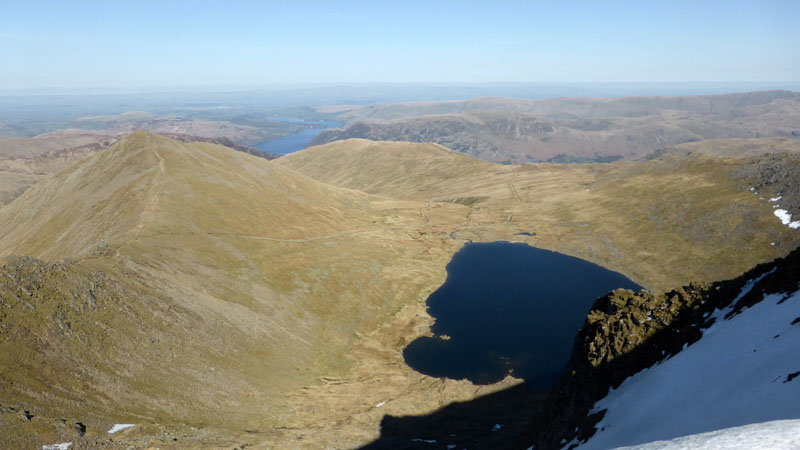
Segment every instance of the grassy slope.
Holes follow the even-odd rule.
[[[89,131],[79,130],[67,130],[63,132],[42,135],[32,138],[13,138],[0,136],[0,157],[34,157],[48,152],[60,150],[67,148],[85,145],[97,142],[107,138],[108,134],[97,133]]]
[[[51,174],[59,172],[80,159],[111,145],[118,139],[107,135],[87,131],[73,130],[68,130],[58,133],[52,133],[31,138],[9,138],[0,136],[0,206],[5,205],[21,194],[27,188],[39,182]]]
[[[797,236],[773,218],[769,204],[738,188],[730,176],[741,161],[732,159],[698,158],[673,158],[659,162],[577,166],[541,165],[502,166],[472,159],[433,145],[384,142],[348,141],[320,146],[280,158],[278,162],[322,181],[385,196],[434,202],[430,215],[448,202],[461,203],[463,215],[456,221],[442,220],[441,227],[461,237],[481,240],[514,238],[516,232],[536,233],[529,241],[535,245],[588,259],[624,273],[643,285],[656,290],[695,280],[707,281],[734,276],[756,263],[775,258],[796,244]],[[441,164],[447,157],[458,163]]]
[[[239,430],[272,428],[293,412],[283,401],[284,394],[341,372],[351,364],[346,356],[356,336],[369,332],[442,281],[445,263],[457,245],[421,244],[404,233],[423,224],[417,210],[425,204],[389,200],[323,184],[268,161],[210,144],[183,144],[145,132],[136,132],[108,151],[99,153],[35,186],[0,211],[0,255],[30,255],[49,261],[68,260],[60,270],[32,261],[33,268],[14,269],[15,258],[5,270],[29,275],[8,277],[8,290],[25,293],[32,286],[46,286],[34,294],[36,310],[21,308],[26,295],[3,295],[2,312],[10,331],[2,336],[4,367],[15,368],[2,377],[2,403],[36,411],[37,416],[65,417],[94,426],[96,434],[113,421],[140,419]],[[83,306],[98,275],[107,282],[95,295],[98,309],[86,312]],[[70,323],[71,333],[47,334],[65,321]],[[88,286],[83,292],[69,283]]]
[[[80,442],[101,442],[110,423],[134,422],[140,425],[127,442],[147,447],[163,428],[192,425],[191,438],[163,448],[189,448],[267,442],[276,447],[354,447],[376,437],[383,414],[419,414],[456,400],[466,400],[513,383],[514,379],[481,389],[463,381],[429,379],[411,370],[402,363],[402,349],[431,325],[423,301],[444,279],[446,262],[465,240],[513,239],[583,257],[620,271],[654,290],[696,279],[724,278],[796,245],[796,235],[772,217],[770,205],[734,187],[726,176],[740,164],[735,160],[672,157],[648,163],[574,166],[544,165],[503,166],[469,158],[436,145],[349,141],[313,148],[270,162],[210,144],[186,144],[138,131],[110,150],[97,154],[34,187],[0,211],[0,257],[32,255],[50,262],[10,259],[2,274],[1,366],[11,368],[0,377],[0,404],[29,409],[38,416],[87,423],[90,433]],[[37,444],[80,440],[68,432],[43,425]],[[523,230],[536,236],[514,236]]]
[[[762,138],[758,139],[722,139],[688,143],[659,151],[647,157],[647,159],[654,159],[669,154],[688,156],[694,154],[699,154],[711,156],[740,158],[751,157],[774,153],[800,153],[800,140],[787,138]]]

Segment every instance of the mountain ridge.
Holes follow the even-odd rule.
[[[458,101],[375,104],[341,113],[337,117],[347,121],[343,128],[323,131],[310,144],[315,145],[350,138],[365,138],[380,141],[434,142],[475,157],[501,163],[550,162],[610,162],[618,159],[633,160],[666,147],[710,139],[780,137],[794,138],[800,136],[800,93],[788,91],[766,91],[737,94],[723,94],[711,96],[535,99],[483,98]]]

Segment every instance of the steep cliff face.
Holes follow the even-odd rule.
[[[629,377],[679,353],[685,348],[701,339],[705,330],[716,322],[727,320],[763,300],[769,294],[790,294],[797,291],[800,280],[800,249],[796,249],[786,257],[758,266],[737,278],[707,285],[693,284],[663,294],[655,295],[644,291],[638,294],[623,290],[613,292],[597,300],[589,314],[585,325],[576,338],[571,358],[564,375],[551,391],[547,400],[535,415],[530,432],[521,444],[526,449],[532,442],[537,449],[560,448],[566,444],[572,447],[591,438],[597,430],[595,426],[605,415],[605,410],[594,408],[595,404]]]

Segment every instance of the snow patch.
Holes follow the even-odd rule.
[[[800,317],[800,291],[789,294],[772,294],[728,320],[719,320],[704,333],[701,339],[668,360],[637,373],[595,404],[593,411],[608,410],[596,427],[598,431],[580,449],[604,449],[662,441],[703,433],[715,436],[718,430],[800,418],[800,379],[789,381],[789,375],[798,371],[800,358],[800,327],[792,326],[787,318]],[[762,441],[744,439],[737,442],[740,448],[764,448]],[[748,293],[758,281],[754,280],[744,286],[736,301]],[[718,310],[714,315],[719,319],[726,311]],[[800,420],[794,423],[796,431]],[[794,441],[794,449],[800,441]]]
[[[377,404],[376,404],[375,408],[379,408],[385,405],[386,403],[386,401],[383,401],[381,402]]]
[[[787,210],[781,209],[777,209],[774,211],[774,215],[780,219],[782,223],[782,224],[787,225],[791,222],[791,214],[789,214]]]
[[[113,434],[117,432],[125,429],[130,428],[135,426],[135,424],[115,424],[108,432],[108,434]]]
[[[68,450],[69,448],[72,444],[72,442],[66,442],[68,443],[63,443],[48,445],[44,445],[42,446],[42,450]]]
[[[789,211],[782,209],[776,209],[773,214],[780,219],[783,224],[788,226],[793,229],[800,228],[800,221],[792,221],[792,215],[787,212]]]
[[[500,424],[495,424],[493,428],[492,427],[492,431],[498,431],[503,428],[504,425]]]
[[[782,196],[777,196],[779,197],[771,198],[770,198],[769,202],[774,202],[778,201],[782,199]]]
[[[800,447],[800,420],[783,420],[754,424],[682,437],[667,441],[659,441],[633,447],[623,447],[616,450],[630,449],[651,450],[708,449],[735,449],[748,450],[755,447],[767,449],[795,449]]]
[[[430,444],[434,444],[438,442],[435,440],[427,440],[419,438],[412,438],[411,441],[414,442],[421,442]]]

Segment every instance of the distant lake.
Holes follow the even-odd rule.
[[[496,242],[492,243],[469,243],[454,255],[447,267],[447,280],[427,299],[428,313],[437,320],[432,327],[433,337],[417,338],[404,351],[405,362],[414,369],[430,376],[469,380],[477,384],[487,384],[499,381],[509,374],[523,379],[534,389],[546,390],[560,375],[571,353],[574,338],[584,323],[588,312],[596,299],[617,288],[625,288],[637,291],[642,288],[625,276],[584,260],[518,243]]]
[[[254,148],[266,152],[279,155],[287,154],[304,149],[313,138],[326,129],[340,127],[342,123],[329,121],[308,121],[296,118],[280,117],[269,117],[267,120],[278,122],[282,122],[300,124],[305,124],[307,128],[297,133],[287,136],[281,137],[255,145]]]

